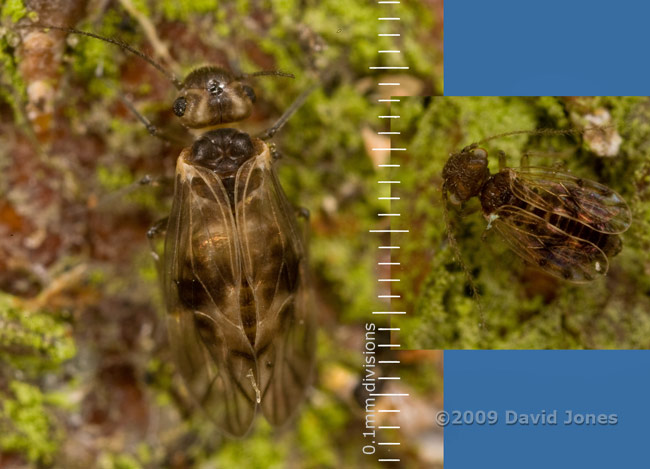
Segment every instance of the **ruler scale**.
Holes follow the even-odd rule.
[[[385,204],[377,215],[376,225],[368,229],[379,236],[380,243],[377,255],[377,296],[384,309],[371,312],[372,322],[366,323],[366,340],[364,354],[364,385],[366,382],[365,423],[362,452],[389,467],[399,467],[400,461],[399,423],[400,403],[409,397],[407,393],[395,392],[393,386],[400,383],[399,367],[400,363],[398,352],[401,344],[392,342],[391,335],[399,332],[399,327],[390,326],[392,317],[406,315],[406,311],[393,311],[391,301],[400,297],[392,292],[392,286],[399,282],[400,263],[392,260],[393,255],[399,250],[399,233],[408,233],[409,229],[395,229],[394,225],[399,223],[401,213],[393,207],[400,198],[392,195],[393,189],[401,184],[396,173],[401,165],[392,161],[377,164],[378,200]],[[386,10],[377,18],[378,38],[394,38],[391,45],[377,48],[377,63],[369,65],[368,69],[376,74],[376,84],[379,96],[378,102],[385,106],[377,118],[382,130],[376,133],[380,136],[400,135],[389,127],[392,123],[399,122],[400,116],[391,111],[391,103],[401,101],[390,92],[401,84],[393,76],[384,76],[380,74],[405,72],[410,68],[404,65],[399,40],[400,34],[390,30],[399,24],[398,1],[378,1]],[[395,155],[407,151],[404,147],[390,145],[377,145],[370,151],[387,153],[390,161]],[[372,372],[367,362],[372,353]],[[376,405],[382,399],[381,409]]]

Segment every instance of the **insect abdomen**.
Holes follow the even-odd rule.
[[[245,277],[241,281],[239,296],[239,305],[241,320],[245,335],[252,346],[255,347],[255,341],[257,325],[257,307],[253,291]]]
[[[553,237],[553,243],[558,245],[564,243],[571,237],[587,241],[597,247],[609,256],[615,256],[621,249],[622,243],[617,235],[600,232],[586,224],[568,216],[538,207],[517,196],[511,188],[511,184],[520,184],[517,180],[512,181],[513,175],[508,171],[502,171],[491,177],[483,187],[480,198],[484,214],[488,217],[504,205],[515,207],[544,220],[547,230],[540,230],[539,225],[530,225],[523,228],[529,231],[540,235],[557,234],[557,238]],[[521,190],[520,193],[527,193],[527,190]],[[553,244],[548,239],[547,244]]]

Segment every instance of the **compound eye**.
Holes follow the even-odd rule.
[[[187,101],[185,97],[179,97],[174,101],[173,106],[173,111],[176,116],[181,117],[183,116],[186,110],[187,105]]]
[[[483,159],[487,160],[487,152],[485,149],[481,148],[477,148],[473,150],[473,155],[477,158]]]
[[[256,101],[256,96],[254,90],[249,86],[245,85],[244,84],[243,89],[245,93],[253,103]]]

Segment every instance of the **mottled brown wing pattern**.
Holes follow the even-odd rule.
[[[620,195],[606,186],[591,180],[579,178],[564,172],[546,168],[528,167],[515,170],[510,168],[516,177],[511,177],[511,189],[517,197],[540,209],[576,220],[602,233],[614,234],[623,233],[631,224],[631,214],[628,206]]]
[[[589,241],[568,235],[542,218],[526,210],[515,206],[505,205],[498,208],[491,218],[491,224],[500,234],[515,253],[531,264],[540,268],[550,274],[563,279],[575,282],[585,282],[590,281],[606,273],[608,269],[608,259],[604,252],[597,246]]]
[[[252,290],[257,310],[257,325],[255,341],[255,350],[258,365],[256,377],[261,388],[261,407],[266,418],[274,425],[283,425],[297,408],[310,381],[314,358],[314,321],[306,289],[306,256],[294,212],[282,190],[272,165],[271,156],[266,145],[264,151],[241,168],[236,185],[237,225],[241,242],[244,274]]]
[[[254,351],[245,334],[241,320],[239,298],[241,287],[241,258],[234,218],[230,209],[227,193],[218,177],[211,171],[185,163],[186,149],[178,159],[176,189],[165,242],[164,277],[165,293],[169,315],[168,324],[171,345],[178,367],[190,390],[213,420],[227,433],[234,436],[244,436],[252,425],[256,410],[256,393],[249,375],[256,366]]]

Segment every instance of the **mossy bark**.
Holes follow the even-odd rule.
[[[411,229],[404,238],[400,258],[403,276],[400,287],[406,309],[414,313],[402,321],[404,339],[412,348],[438,348],[559,349],[574,348],[650,348],[650,304],[649,205],[648,172],[650,168],[650,101],[645,97],[547,98],[451,98],[412,99],[397,104],[397,113],[403,117],[394,129],[403,132],[398,146],[407,146],[408,152],[399,170],[401,203],[399,225]],[[498,171],[497,150],[505,151],[508,166],[519,166],[522,155],[527,154],[531,165],[553,167],[605,184],[623,196],[632,211],[632,225],[622,236],[624,250],[611,260],[607,275],[588,284],[572,284],[549,276],[518,258],[496,234],[488,231],[477,199],[470,200],[461,212],[450,207],[451,227],[466,265],[479,292],[486,326],[481,328],[480,306],[472,296],[470,285],[448,241],[442,203],[442,169],[450,154],[472,143],[502,132],[539,129],[566,129],[588,127],[595,116],[607,116],[613,128],[606,143],[615,143],[620,136],[620,147],[610,156],[602,156],[602,146],[581,134],[565,135],[519,135],[494,139],[485,144],[492,174]]]
[[[39,302],[39,313],[52,319],[52,328],[77,355],[51,369],[26,375],[17,363],[1,363],[0,394],[14,400],[10,375],[44,393],[65,390],[70,397],[65,406],[32,399],[25,407],[44,409],[46,431],[32,433],[33,447],[0,445],[0,456],[30,467],[210,467],[354,467],[372,463],[359,452],[363,417],[351,395],[363,359],[359,347],[364,322],[376,308],[377,239],[366,231],[376,223],[376,171],[365,130],[380,130],[377,75],[367,67],[387,61],[376,50],[390,48],[388,40],[377,36],[376,18],[386,9],[373,4],[332,1],[141,1],[84,3],[85,14],[62,21],[45,10],[35,15],[14,0],[3,5],[0,80],[0,192],[0,288],[14,299]],[[226,441],[193,405],[175,371],[166,340],[164,308],[146,234],[148,227],[169,212],[175,161],[182,147],[152,138],[122,102],[122,94],[155,125],[176,135],[185,135],[172,119],[173,86],[151,66],[113,45],[52,30],[31,38],[53,41],[60,53],[49,57],[43,49],[22,47],[30,30],[15,27],[32,21],[76,28],[120,38],[182,75],[207,62],[242,72],[275,69],[295,74],[296,80],[262,77],[251,82],[259,99],[253,116],[240,126],[253,135],[267,128],[300,93],[315,83],[319,86],[274,140],[284,158],[279,163],[280,179],[290,201],[311,211],[308,245],[321,326],[319,337],[319,376],[344,376],[344,380],[318,380],[311,400],[292,429],[278,436],[261,418],[253,435],[241,442]],[[404,43],[403,63],[411,68],[404,81],[420,93],[440,93],[442,88],[442,54],[441,1],[402,6],[399,29]],[[403,448],[405,464],[418,464],[405,442]],[[18,432],[17,412],[1,416]],[[142,188],[138,182],[149,174],[155,183]],[[40,66],[22,68],[26,61]]]

